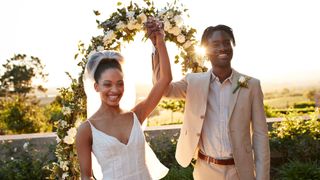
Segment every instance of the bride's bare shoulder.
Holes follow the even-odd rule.
[[[90,125],[89,120],[85,120],[87,121],[82,122],[80,126],[78,127],[77,132],[78,135],[91,135],[91,129]]]

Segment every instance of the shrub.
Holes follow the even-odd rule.
[[[315,102],[309,101],[308,102],[304,102],[294,103],[293,108],[304,108],[315,107]]]
[[[164,132],[160,132],[162,133],[156,137],[150,138],[152,139],[148,142],[153,150],[162,163],[168,168],[169,168],[169,172],[166,177],[165,177],[161,180],[175,180],[177,179],[192,180],[193,178],[192,174],[193,170],[193,166],[192,164],[190,165],[186,168],[181,167],[177,162],[175,158],[175,153],[177,141],[179,134],[177,133],[173,134],[169,134],[169,135]],[[145,138],[149,139],[149,137],[147,133]],[[170,143],[167,142],[172,142]]]
[[[318,118],[319,112],[316,110],[311,116],[311,120],[305,120],[301,117],[297,116],[297,114],[290,114],[284,117],[286,118],[281,122],[277,122],[273,124],[273,131],[269,132],[270,138],[270,142],[271,150],[276,151],[280,153],[283,161],[285,162],[289,160],[299,160],[303,162],[306,161],[320,161],[320,122]]]
[[[51,131],[52,126],[48,126],[48,121],[44,113],[44,108],[40,107],[36,101],[32,101],[25,97],[13,96],[6,100],[0,100],[0,104],[2,104],[2,108],[0,110],[0,129],[5,129],[4,134],[18,134],[27,133],[46,132]]]
[[[308,162],[292,161],[288,162],[290,163],[285,164],[278,169],[278,175],[277,179],[286,180],[313,180],[320,179],[320,169],[319,165],[315,162]]]
[[[273,107],[272,109],[272,107],[268,105],[264,105],[264,109],[266,116],[266,117],[270,118],[271,117],[279,117],[279,113],[277,113],[274,109]]]
[[[13,180],[19,179],[20,180],[27,180],[31,179],[36,180],[45,179],[51,172],[44,167],[50,163],[53,159],[48,157],[53,154],[53,147],[49,148],[50,153],[49,151],[46,155],[38,151],[33,145],[26,142],[23,147],[17,147],[13,148],[8,144],[1,144],[1,152],[5,154],[1,156],[0,165],[0,179]]]

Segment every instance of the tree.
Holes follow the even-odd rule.
[[[24,54],[17,54],[6,61],[6,63],[2,65],[4,68],[4,73],[0,75],[0,134],[31,133],[49,131],[51,131],[52,127],[47,125],[49,124],[44,112],[44,108],[39,105],[39,100],[34,96],[28,96],[36,90],[43,92],[47,90],[41,85],[35,87],[32,83],[34,79],[41,79],[45,81],[48,74],[43,72],[44,66],[39,58],[32,56],[28,57]],[[6,97],[5,99],[1,97]]]
[[[310,101],[314,101],[315,99],[316,89],[312,89],[307,91],[304,93],[304,96],[310,100]]]
[[[44,112],[44,108],[40,107],[37,102],[27,101],[25,97],[17,96],[12,96],[8,100],[0,99],[0,107],[1,105],[0,114],[0,129],[3,134],[18,134],[27,133],[46,132],[51,131],[52,127],[49,125],[49,121]]]
[[[32,93],[36,89],[44,93],[46,90],[41,84],[37,87],[33,87],[32,82],[35,79],[41,79],[45,81],[48,74],[44,73],[43,70],[45,66],[42,64],[41,60],[37,57],[32,56],[28,57],[24,54],[15,54],[12,58],[8,59],[6,63],[2,65],[5,69],[4,74],[0,78],[0,97],[15,95],[25,96],[29,93]]]

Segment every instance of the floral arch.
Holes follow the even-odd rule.
[[[182,16],[188,11],[181,6],[178,6],[176,2],[171,5],[167,4],[167,6],[160,10],[156,9],[153,3],[149,0],[144,0],[144,6],[140,7],[135,3],[131,2],[129,6],[123,6],[119,1],[117,11],[113,12],[109,18],[104,21],[96,20],[98,27],[103,30],[103,35],[92,37],[91,42],[87,47],[81,42],[78,45],[78,52],[75,56],[79,66],[82,70],[78,78],[73,78],[68,74],[72,81],[70,87],[66,88],[61,88],[59,93],[62,99],[63,106],[62,111],[64,118],[56,122],[57,140],[56,152],[57,162],[52,164],[48,169],[52,171],[50,179],[79,179],[80,175],[79,164],[78,166],[76,151],[74,144],[74,138],[77,131],[76,129],[86,117],[86,96],[83,87],[82,77],[87,59],[92,53],[106,49],[120,51],[123,43],[133,41],[136,34],[142,30],[143,24],[149,16],[157,17],[164,22],[165,40],[175,43],[179,50],[179,54],[175,55],[175,63],[181,63],[183,72],[190,70],[193,72],[203,72],[207,70],[205,67],[201,66],[203,58],[195,53],[195,48],[198,44],[194,35],[196,30],[184,24]],[[95,15],[99,16],[101,12],[94,11]]]

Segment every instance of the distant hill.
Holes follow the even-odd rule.
[[[300,82],[292,83],[279,82],[267,83],[261,82],[262,84],[263,91],[264,93],[271,92],[280,91],[284,89],[284,88],[298,90],[303,91],[301,90],[306,90],[312,88],[320,88],[320,80],[319,82],[299,83]],[[53,101],[58,92],[57,88],[48,88],[48,90],[46,94],[40,93],[36,93],[37,97],[41,99],[41,104],[45,104],[49,103]],[[146,97],[150,91],[152,87],[152,84],[137,84],[136,87],[136,97],[137,101],[141,100],[141,99]]]

